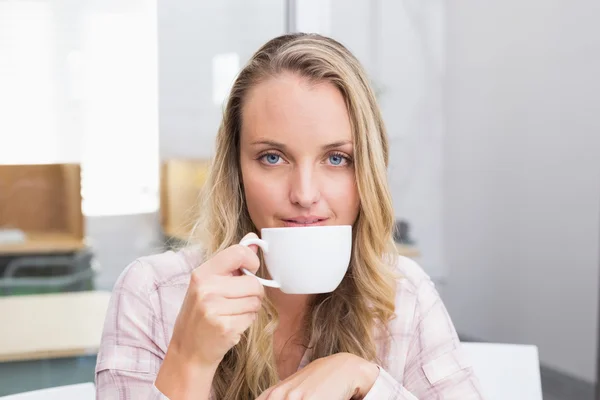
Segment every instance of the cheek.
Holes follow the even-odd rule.
[[[258,229],[268,226],[271,218],[284,197],[282,185],[273,183],[273,180],[268,179],[258,171],[249,171],[244,176],[244,188],[248,211],[253,222]]]
[[[339,220],[340,224],[353,224],[358,215],[360,205],[360,201],[358,191],[353,173],[343,177],[338,176],[337,179],[331,181],[324,187],[323,192],[329,206],[336,215]]]

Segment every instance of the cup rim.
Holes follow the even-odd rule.
[[[336,230],[344,229],[344,230],[348,229],[352,229],[352,225],[323,225],[322,226],[318,226],[296,227],[277,227],[263,228],[260,230],[261,232],[266,231],[273,231],[278,230],[276,231],[287,230],[295,230],[299,229],[306,230],[325,229],[323,230],[332,229],[338,229]]]

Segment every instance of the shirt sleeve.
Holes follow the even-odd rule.
[[[115,284],[106,317],[96,367],[96,398],[100,400],[129,400],[138,399],[149,400],[168,399],[153,385],[166,352],[162,330],[162,325],[156,315],[152,302],[152,290],[151,277],[141,262],[136,261],[125,269]]]
[[[484,398],[479,382],[463,353],[459,339],[450,317],[441,299],[432,282],[428,278],[418,287],[417,302],[415,313],[415,321],[404,370],[399,376],[393,376],[380,367],[380,375],[367,395],[364,400],[386,399],[405,400],[483,400]]]
[[[419,400],[409,392],[386,371],[380,367],[380,373],[372,388],[365,397],[364,400],[393,400]]]

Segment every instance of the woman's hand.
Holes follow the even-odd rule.
[[[181,308],[176,321],[168,350],[155,383],[157,388],[170,398],[207,398],[215,371],[225,354],[238,343],[243,333],[252,323],[261,307],[264,291],[262,286],[255,277],[243,275],[238,270],[243,267],[255,273],[259,269],[260,261],[256,254],[256,246],[249,247],[234,245],[220,252],[192,272],[190,282]]]
[[[317,399],[345,400],[352,399],[361,399],[368,393],[379,375],[379,369],[376,365],[350,353],[340,353],[316,360],[285,380],[263,392],[257,400]]]
[[[182,352],[204,365],[218,365],[228,350],[238,343],[242,334],[252,323],[261,307],[264,291],[262,286],[254,276],[240,275],[239,270],[242,266],[255,273],[259,269],[260,261],[256,254],[256,247],[251,248],[239,245],[233,245],[214,256],[192,272],[190,283],[181,309],[176,321],[170,346],[176,346],[178,351]]]

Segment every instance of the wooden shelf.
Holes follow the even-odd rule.
[[[198,207],[199,195],[207,177],[209,166],[209,160],[193,159],[174,159],[163,161],[161,168],[160,201],[160,211],[161,227],[166,236],[187,240],[190,231],[198,216]]]
[[[84,221],[81,202],[80,166],[76,164],[44,164],[40,165],[0,165],[0,227],[7,229],[17,229],[25,233],[28,240],[21,242],[0,242],[0,254],[25,254],[71,252],[82,249],[84,240]]]
[[[105,318],[110,298],[110,292],[97,291],[32,295],[0,297],[0,314],[2,318],[2,329],[0,329],[0,362],[68,357],[96,354],[99,348]]]
[[[27,255],[42,254],[72,253],[82,250],[85,246],[83,239],[66,233],[25,233],[27,240],[22,242],[8,243],[0,243],[0,254],[5,255],[16,255],[23,254]]]

